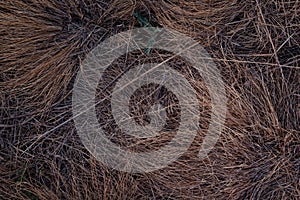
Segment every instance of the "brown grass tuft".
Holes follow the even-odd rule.
[[[272,0],[268,1],[206,1],[153,1],[144,0],[140,1],[44,0],[0,0],[0,150],[0,199],[300,199],[300,100],[300,2],[295,0],[287,1]],[[72,89],[75,76],[85,55],[104,39],[119,32],[141,26],[132,13],[137,9],[152,25],[171,28],[193,37],[210,53],[222,74],[228,99],[228,112],[223,132],[215,147],[206,159],[200,161],[197,157],[197,151],[205,134],[210,116],[210,99],[201,77],[187,77],[198,91],[199,104],[202,108],[200,122],[201,130],[188,151],[179,159],[165,168],[150,173],[133,175],[112,170],[96,160],[84,147],[76,131],[72,117]],[[115,62],[115,66],[129,66],[142,63],[164,61],[170,53],[154,50],[148,55],[136,52],[129,55],[127,60],[121,59]],[[114,141],[120,145],[140,144],[130,148],[156,148],[163,144],[163,140],[135,141],[125,142],[117,136]],[[169,63],[183,73],[190,74],[191,68],[179,58],[171,59]],[[104,104],[98,107],[100,122],[108,123],[110,119],[103,117],[110,112],[102,109],[108,106]],[[110,76],[119,74],[112,66]],[[139,110],[134,112],[145,115],[144,111]],[[141,99],[137,98],[132,101],[137,102]],[[112,131],[113,125],[107,129]]]

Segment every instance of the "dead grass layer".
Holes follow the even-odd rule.
[[[0,158],[0,199],[290,199],[300,199],[300,193],[300,100],[300,2],[295,0],[286,1],[276,0],[265,1],[255,0],[244,1],[230,0],[177,1],[173,0],[154,1],[142,0],[138,1],[62,0],[6,0],[0,2]],[[199,104],[202,109],[200,118],[201,130],[188,151],[175,162],[163,169],[144,174],[131,174],[115,171],[98,162],[84,147],[75,129],[71,108],[72,84],[81,62],[89,51],[106,38],[119,32],[142,26],[133,14],[135,9],[154,26],[168,27],[188,35],[198,41],[210,53],[222,74],[228,99],[228,111],[223,132],[215,147],[206,159],[201,160],[197,159],[197,151],[207,128],[210,117],[210,98],[205,85],[199,76],[189,76],[193,70],[180,58],[170,59],[170,64],[186,76],[198,92]],[[130,54],[126,62],[121,59],[115,62],[112,66],[132,66],[145,62],[161,62],[171,54],[153,49],[149,55],[137,52]],[[122,144],[122,138],[115,137],[113,141],[120,145],[131,146],[133,150],[137,148],[160,147],[163,143],[162,139],[142,141],[130,140]],[[105,101],[97,107],[102,123],[110,123],[110,110],[105,110],[109,102]],[[120,73],[117,67],[112,67],[104,84],[110,84],[113,77]],[[147,109],[140,109],[132,106],[133,112],[144,116]],[[165,102],[176,104],[176,99],[165,98]],[[157,86],[149,85],[146,91],[155,91]],[[132,102],[140,102],[139,98],[134,98]],[[139,91],[141,96],[145,95],[145,91]],[[176,113],[172,123],[176,123]]]

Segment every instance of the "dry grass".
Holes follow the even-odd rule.
[[[193,1],[160,1],[153,3],[146,0],[136,1],[62,0],[8,0],[0,2],[0,139],[0,199],[300,199],[300,100],[300,2],[295,0],[287,1],[272,0],[268,1]],[[201,130],[189,150],[174,163],[163,169],[145,174],[129,174],[116,171],[101,164],[84,148],[76,132],[72,118],[71,101],[73,80],[85,55],[101,41],[113,34],[141,26],[133,15],[135,9],[140,10],[142,15],[149,20],[151,24],[174,29],[195,38],[211,54],[222,73],[228,99],[228,112],[224,130],[216,146],[205,160],[197,160],[197,152],[210,118],[209,111],[210,105],[206,87],[200,77],[188,77],[198,91],[199,103],[203,109],[201,113]],[[154,50],[148,55],[131,54],[126,62],[119,60],[115,65],[130,66],[138,63],[164,61],[170,54]],[[182,73],[189,74],[191,69],[178,58],[169,61],[173,66],[180,68]],[[155,148],[160,145],[160,141],[150,140],[150,144]],[[118,73],[112,66],[111,76]]]

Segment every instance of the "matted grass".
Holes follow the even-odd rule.
[[[300,199],[300,193],[300,102],[300,2],[295,0],[289,1],[218,1],[149,1],[51,0],[0,0],[0,150],[0,198],[5,199]],[[113,170],[100,163],[84,148],[76,131],[72,118],[72,91],[74,79],[86,54],[102,41],[110,36],[142,25],[134,13],[136,9],[153,26],[168,27],[188,35],[198,41],[210,53],[222,74],[228,99],[228,111],[223,132],[215,147],[206,159],[200,161],[197,157],[197,151],[207,128],[210,117],[210,99],[205,85],[199,76],[187,76],[197,90],[201,112],[200,120],[201,130],[189,150],[175,162],[163,169],[149,173],[133,175]],[[122,59],[115,61],[114,66],[132,66],[143,63],[164,61],[171,54],[153,49],[150,53],[136,52],[129,55],[127,60]],[[176,58],[170,61],[171,65],[183,73],[190,74],[191,70],[183,60]],[[148,146],[155,148],[163,144],[163,140],[139,141],[137,147],[148,148]],[[113,76],[119,73],[113,66],[109,75]],[[116,137],[115,142],[122,145],[122,138]],[[107,105],[98,106],[99,111],[103,110]],[[100,121],[106,120],[102,115]],[[104,110],[103,115],[110,113]]]

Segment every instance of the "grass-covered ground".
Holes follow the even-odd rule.
[[[84,0],[0,0],[0,199],[211,199],[300,199],[300,2],[296,0],[249,0],[245,1],[229,0],[177,1],[173,0],[153,1],[144,0],[132,1],[118,0],[112,1]],[[74,79],[87,53],[103,40],[117,33],[137,27],[145,26],[145,18],[152,26],[167,27],[188,35],[197,41],[208,51],[222,74],[228,100],[227,106],[228,110],[223,132],[216,145],[207,158],[199,160],[196,154],[207,128],[210,117],[210,98],[203,80],[192,72],[192,68],[183,60],[176,57],[168,63],[186,76],[197,90],[201,112],[199,133],[188,151],[175,162],[164,168],[153,172],[141,174],[131,174],[111,169],[95,159],[84,147],[76,131],[72,117],[72,91]],[[166,52],[153,49],[149,54],[142,52],[133,52],[123,59],[116,60],[108,73],[108,81],[110,76],[115,77],[120,73],[118,66],[130,66],[150,62],[162,62],[171,56],[170,52]],[[114,141],[120,145],[131,146],[131,150],[148,147],[139,144],[144,142],[156,149],[165,141],[159,140],[122,142],[122,138],[115,137]],[[109,118],[105,118],[109,104],[105,102],[97,107],[100,117],[99,121],[109,124]],[[147,96],[144,91],[140,91],[142,96]]]

